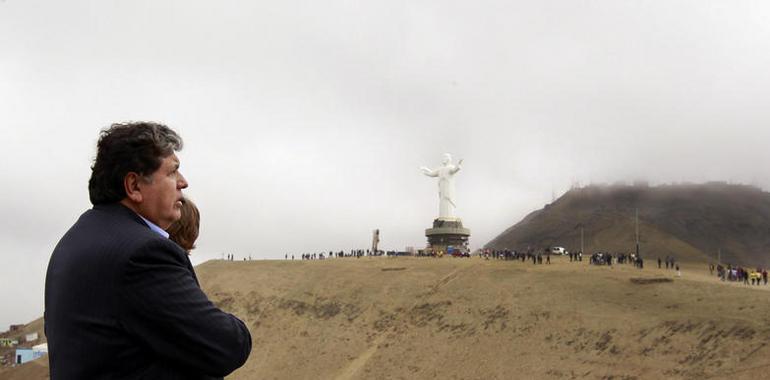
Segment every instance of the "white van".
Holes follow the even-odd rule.
[[[563,247],[551,247],[550,250],[551,254],[558,255],[567,255],[568,253],[568,251]]]

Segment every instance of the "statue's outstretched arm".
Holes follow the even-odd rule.
[[[431,177],[437,177],[438,175],[438,173],[434,170],[432,170],[426,167],[422,167],[420,168],[424,175]]]
[[[457,173],[460,169],[461,171],[461,166],[463,161],[464,160],[460,159],[453,169],[450,171],[452,175],[453,174]]]

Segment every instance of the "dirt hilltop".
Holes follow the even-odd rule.
[[[708,276],[706,264],[684,264],[681,279],[672,271],[648,267],[640,271],[627,264],[603,267],[571,262],[565,257],[554,257],[551,265],[480,259],[482,258],[375,258],[290,261],[205,262],[196,269],[204,289],[216,304],[246,321],[252,333],[254,349],[247,363],[228,379],[622,379],[759,378],[770,371],[770,319],[769,286],[747,286],[721,282]],[[1,378],[47,379],[45,365],[26,366],[25,376],[14,376],[14,371],[0,373]]]
[[[684,278],[674,278],[674,272],[655,268],[639,270],[631,266],[597,267],[559,257],[550,265],[477,259],[373,258],[296,262],[209,262],[198,268],[202,282],[213,299],[222,307],[247,320],[253,334],[254,350],[247,364],[232,375],[232,379],[400,379],[433,378],[466,379],[656,379],[740,377],[770,372],[770,305],[767,301],[769,286],[747,287],[721,283],[705,275],[706,266],[684,266]]]
[[[715,261],[721,248],[721,262],[737,265],[770,267],[770,194],[756,187],[715,182],[706,184],[665,185],[652,187],[644,185],[591,186],[573,189],[542,209],[533,212],[488,243],[486,248],[524,250],[528,247],[540,249],[550,246],[563,246],[572,251],[580,250],[582,226],[584,234],[584,252],[589,253],[596,251],[631,252],[635,251],[635,216],[638,209],[640,236],[643,257],[650,258],[672,256],[681,261]]]

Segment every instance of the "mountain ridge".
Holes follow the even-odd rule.
[[[635,251],[635,214],[638,209],[641,252],[643,257],[652,258],[670,256],[687,261],[715,261],[720,257],[722,262],[737,265],[770,266],[770,194],[753,186],[712,182],[703,184],[681,184],[656,186],[636,185],[595,185],[572,189],[550,204],[529,214],[486,244],[484,248],[501,249],[541,249],[550,246],[564,246],[573,251],[580,250],[580,233],[583,228],[585,254],[596,251],[629,252]]]

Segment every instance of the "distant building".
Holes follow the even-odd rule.
[[[16,349],[16,357],[15,364],[20,365],[39,358],[47,354],[47,343],[44,352],[40,349],[32,348],[20,348]]]
[[[25,336],[25,340],[26,342],[30,342],[38,340],[38,333],[36,332],[34,333],[28,334]]]
[[[13,346],[18,345],[18,341],[13,339],[7,338],[0,338],[0,347],[9,347]]]
[[[43,344],[36,345],[32,347],[33,350],[42,352],[47,354],[48,352],[48,347],[47,343],[43,343]]]

